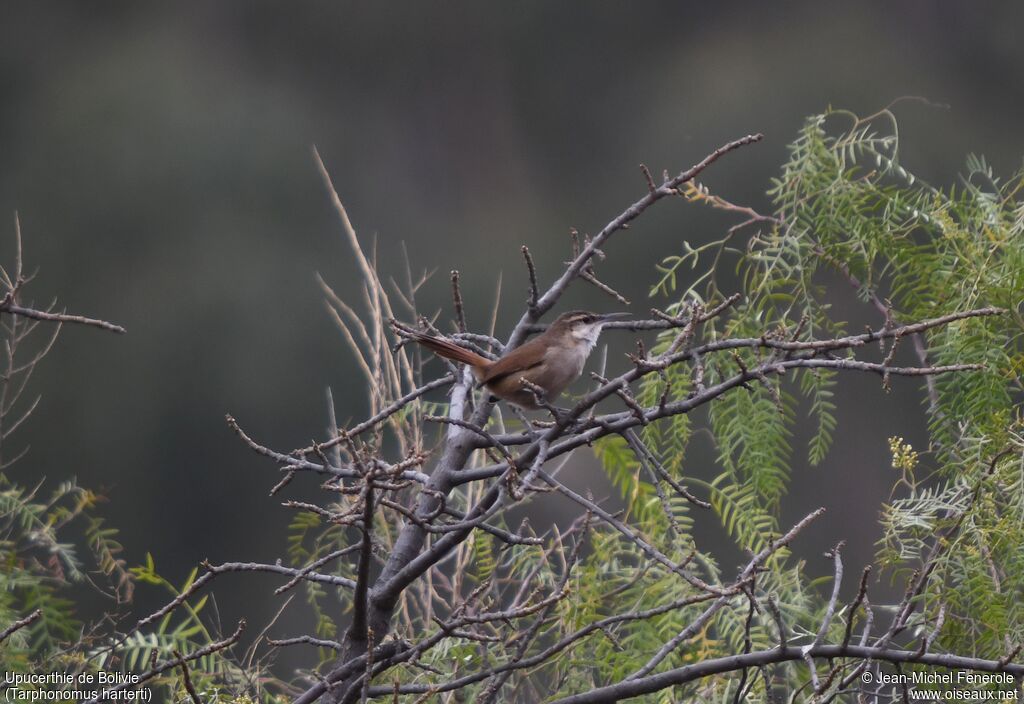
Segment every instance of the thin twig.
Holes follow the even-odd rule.
[[[0,311],[27,318],[52,322],[77,324],[94,327],[121,334],[128,332],[124,327],[104,320],[89,318],[84,316],[44,311],[18,305],[10,301],[0,302]]]
[[[452,269],[450,277],[451,281],[453,302],[456,316],[456,321],[459,332],[466,333],[467,327],[463,302],[460,285],[460,279],[458,270]]]
[[[525,260],[528,271],[529,281],[529,294],[528,305],[530,309],[535,309],[537,305],[539,295],[538,291],[537,274],[532,256],[527,246],[523,245],[521,250]]]
[[[180,662],[184,686],[193,704],[203,704],[193,684],[191,679],[187,662],[182,656],[181,652],[176,649],[172,653]]]
[[[26,617],[16,621],[2,631],[0,631],[0,642],[2,642],[15,632],[32,624],[42,616],[42,609],[36,609]]]

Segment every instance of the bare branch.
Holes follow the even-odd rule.
[[[466,333],[467,327],[462,296],[461,292],[459,274],[458,270],[451,270],[451,281],[453,301],[456,316],[456,320],[459,332]]]
[[[15,632],[32,624],[42,616],[42,609],[36,609],[26,617],[16,621],[2,631],[0,631],[0,643],[5,640]]]
[[[342,645],[336,641],[315,638],[311,636],[305,635],[297,637],[284,639],[268,639],[267,643],[274,647],[285,647],[300,644],[306,644],[318,647],[333,649],[338,651],[342,650]]]
[[[369,588],[370,569],[372,549],[372,529],[374,509],[374,497],[372,481],[367,477],[361,498],[363,506],[361,530],[362,538],[357,569],[357,577],[353,602],[353,622],[352,629],[355,634],[361,634],[364,640],[369,640],[371,633],[367,618],[367,596]]]
[[[31,308],[19,305],[9,300],[2,300],[0,304],[0,312],[5,312],[10,314],[32,319],[51,322],[77,324],[94,327],[113,332],[123,334],[127,332],[124,327],[104,320],[89,318],[84,316],[61,313],[55,313]]]
[[[815,511],[754,554],[732,582],[722,582],[710,564],[690,565],[696,551],[683,561],[622,518],[566,486],[544,468],[547,462],[611,434],[623,434],[637,462],[649,475],[672,527],[676,527],[672,501],[662,482],[695,506],[708,507],[670,474],[635,432],[636,427],[695,411],[736,390],[766,383],[778,399],[779,378],[792,370],[824,369],[878,373],[886,386],[892,376],[917,377],[982,369],[976,364],[896,366],[895,354],[899,340],[972,317],[1002,314],[999,308],[979,308],[897,326],[888,315],[881,329],[826,339],[804,339],[807,321],[747,338],[728,338],[731,321],[701,325],[726,314],[740,295],[653,312],[653,319],[609,323],[607,329],[670,331],[671,344],[658,346],[654,355],[639,341],[630,367],[616,377],[594,376],[599,383],[567,410],[556,408],[540,386],[523,383],[554,416],[553,423],[534,423],[520,414],[523,425],[507,432],[503,415],[490,423],[494,402],[486,393],[477,398],[470,370],[453,366],[450,374],[423,385],[419,352],[412,363],[404,343],[412,330],[395,321],[372,258],[365,256],[322,162],[317,163],[361,270],[371,321],[350,323],[349,341],[362,359],[372,393],[369,418],[346,432],[329,427],[327,440],[288,454],[255,443],[229,417],[230,426],[252,450],[277,462],[286,476],[275,490],[302,471],[331,475],[324,488],[340,493],[340,505],[288,504],[362,530],[362,541],[344,549],[319,550],[303,569],[256,563],[209,564],[203,578],[229,571],[264,571],[288,576],[282,592],[305,580],[353,587],[351,624],[338,642],[301,635],[272,645],[320,644],[340,651],[334,669],[295,700],[308,703],[324,695],[330,702],[349,704],[374,696],[419,695],[421,700],[485,681],[481,702],[495,701],[512,672],[540,665],[595,633],[618,643],[615,625],[707,601],[660,643],[644,665],[623,681],[560,701],[613,701],[723,672],[742,672],[733,696],[738,704],[759,680],[747,671],[757,666],[770,692],[769,664],[803,660],[809,665],[816,697],[840,689],[854,663],[833,662],[821,681],[815,667],[818,660],[848,658],[860,664],[874,659],[925,664],[945,611],[916,654],[889,646],[893,636],[905,628],[929,574],[913,579],[888,632],[868,643],[871,609],[860,645],[850,644],[855,613],[867,600],[867,571],[847,615],[842,645],[826,643],[836,615],[843,571],[840,543],[831,553],[835,568],[832,593],[812,641],[802,648],[792,646],[778,604],[768,595],[768,608],[779,630],[779,646],[755,652],[755,618],[766,596],[756,592],[759,572],[824,510]],[[624,611],[564,634],[548,628],[554,607],[565,598],[581,540],[561,570],[546,567],[549,560],[565,560],[562,537],[504,530],[494,519],[532,494],[553,489],[583,508],[588,516],[611,527],[648,562],[639,574],[677,574],[695,594],[654,609]],[[531,289],[526,309],[504,346],[492,336],[468,332],[458,271],[451,275],[457,341],[490,359],[521,344],[577,278],[626,303],[623,297],[594,273],[608,240],[663,197],[693,193],[692,179],[725,153],[761,139],[754,135],[726,144],[688,170],[658,182],[642,167],[648,192],[592,236],[572,231],[573,254],[559,277],[542,293],[530,249],[522,247]],[[742,653],[655,674],[656,670],[726,609],[746,607]],[[446,640],[488,649],[486,664],[477,671],[433,666],[419,659]],[[495,536],[504,555],[480,583],[468,582],[479,530]],[[415,406],[396,416],[427,393],[450,385],[450,403],[444,416],[425,415]],[[359,549],[355,580],[317,573],[323,563]],[[439,677],[431,682],[387,682],[381,676],[399,665],[423,668]],[[528,552],[514,546],[543,543],[540,559],[523,578],[508,567]],[[416,642],[393,645],[386,641],[398,618],[404,635],[435,623],[438,630]],[[438,316],[417,315],[411,272],[407,274],[410,290],[401,298],[422,327],[436,331]],[[433,453],[423,450],[424,422],[447,425]],[[385,426],[398,437],[401,462],[385,462],[391,437],[383,440]],[[776,221],[718,199],[716,206],[746,214],[748,223]],[[692,378],[680,397],[673,397],[669,381]],[[355,315],[348,306],[331,303],[338,317]],[[871,342],[882,346],[879,363],[871,360]],[[528,617],[531,625],[517,629],[512,622]],[[374,558],[382,564],[378,575],[369,568]]]
[[[813,649],[823,643],[825,639],[834,616],[842,581],[843,571],[843,565],[841,557],[841,551],[845,543],[841,540],[832,550],[830,555],[834,562],[833,590],[826,607],[825,614],[814,641],[809,645],[804,647],[806,661],[810,670],[813,686],[817,694],[824,690],[818,680],[816,668],[810,654]]]
[[[538,290],[537,275],[533,259],[527,246],[523,245],[521,249],[527,266],[529,278],[530,292],[528,301],[528,305],[531,310],[536,308],[539,295]]]
[[[743,655],[734,655],[712,659],[642,678],[630,680],[552,701],[550,704],[611,704],[628,698],[659,691],[714,675],[737,671],[742,669],[804,659],[803,647],[790,647],[758,651]],[[970,670],[982,672],[1006,672],[1018,677],[1024,675],[1024,664],[1002,663],[998,661],[944,654],[918,654],[914,652],[896,649],[858,646],[818,645],[807,654],[812,658],[829,660],[844,657],[865,661],[880,660],[892,663],[911,663],[957,670]]]
[[[695,178],[713,163],[726,154],[747,145],[761,141],[763,135],[755,134],[738,139],[721,146],[691,168],[663,181],[661,185],[641,198],[602,228],[580,252],[561,275],[538,300],[535,309],[524,314],[510,341],[510,346],[515,346],[524,338],[526,326],[534,322],[542,315],[552,308],[571,282],[591,259],[599,248],[616,232],[625,228],[649,207],[662,198],[676,194],[679,186]]]
[[[700,631],[712,616],[728,604],[736,591],[722,595],[695,619],[685,626],[677,635],[667,642],[638,670],[625,678],[626,682],[643,678],[652,671],[684,642]],[[820,508],[806,516],[779,539],[771,542],[752,558],[736,580],[735,585],[744,584],[753,577],[767,558],[781,548],[786,546],[812,522],[825,513],[825,508]]]
[[[193,704],[203,704],[192,683],[187,662],[184,660],[180,651],[174,649],[173,654],[179,660],[182,673],[183,681],[184,686]]]
[[[303,580],[351,588],[355,588],[356,582],[348,578],[286,567],[279,564],[228,562],[214,565],[204,561],[204,566],[213,574],[218,574],[232,572],[263,572],[279,574],[291,577],[298,577]]]
[[[869,576],[871,572],[871,566],[869,565],[863,569],[857,595],[847,610],[847,623],[844,635],[843,644],[844,646],[849,644],[852,634],[853,625],[856,612],[860,605],[864,602],[867,592],[867,584]]]

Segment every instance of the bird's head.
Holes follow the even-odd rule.
[[[615,313],[603,314],[586,311],[571,311],[562,314],[553,322],[551,328],[588,345],[588,352],[596,343],[603,326],[613,320],[629,316],[629,313]]]

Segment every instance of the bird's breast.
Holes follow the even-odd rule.
[[[541,367],[546,378],[538,383],[550,390],[551,395],[556,395],[560,393],[581,374],[586,361],[588,350],[584,345],[568,346],[552,346],[546,353],[544,363]]]

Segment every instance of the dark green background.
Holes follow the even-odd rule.
[[[355,270],[309,152],[318,145],[365,243],[376,237],[385,270],[398,273],[397,253],[404,240],[416,266],[440,271],[419,296],[428,310],[450,309],[446,272],[461,269],[471,325],[485,328],[498,270],[505,275],[499,329],[507,330],[526,294],[518,247],[528,243],[547,282],[568,253],[568,229],[595,230],[644,191],[637,163],[680,171],[726,140],[761,130],[767,139],[719,162],[703,180],[734,201],[766,207],[765,192],[804,116],[834,104],[868,114],[905,94],[949,105],[948,110],[907,103],[901,107],[904,164],[939,185],[951,184],[969,152],[984,153],[1002,174],[1018,169],[1023,151],[1024,57],[1017,35],[1024,16],[1019,2],[557,3],[239,2],[215,3],[3,3],[0,25],[0,253],[11,258],[14,209],[20,211],[29,264],[42,270],[31,290],[41,303],[56,295],[68,308],[123,323],[127,337],[69,328],[33,382],[44,402],[12,444],[32,443],[31,455],[10,474],[23,484],[75,475],[86,485],[109,489],[105,514],[120,528],[132,563],[151,550],[162,573],[179,581],[200,558],[272,560],[284,554],[287,511],[265,494],[277,478],[272,467],[243,448],[223,424],[228,411],[258,438],[282,450],[306,444],[324,428],[324,387],[333,386],[342,420],[365,411],[351,357],[322,306],[313,273],[319,271],[349,300],[358,301]],[[835,449],[822,468],[798,466],[787,517],[825,503],[833,512],[804,544],[818,549],[847,537],[853,573],[870,558],[879,503],[892,485],[886,437],[922,438],[918,385],[905,382],[885,396],[875,378],[847,377],[840,388],[841,423]],[[731,221],[698,206],[670,201],[613,240],[602,274],[644,310],[655,263],[687,239],[697,243],[720,234]],[[275,579],[226,579],[217,589],[224,618],[247,612],[259,623],[272,610]],[[565,305],[616,309],[616,304],[576,285]],[[716,471],[705,453],[697,453],[690,471],[709,478]],[[606,493],[604,482],[583,468],[572,481]],[[872,312],[844,302],[838,313],[866,323]],[[284,621],[277,635],[293,634],[302,626]]]

